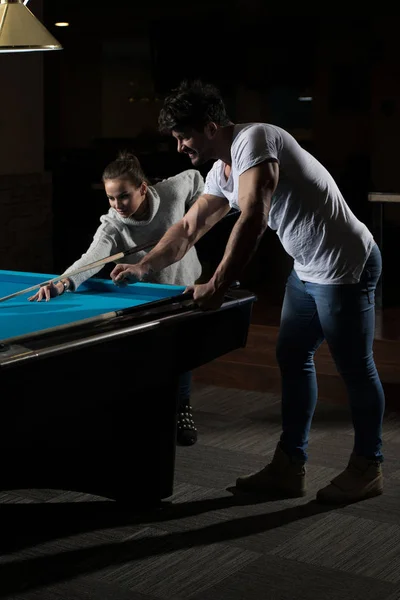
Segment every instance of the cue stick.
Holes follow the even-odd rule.
[[[107,264],[107,263],[119,260],[125,257],[155,246],[159,240],[146,243],[115,254],[96,261],[70,272],[55,277],[49,280],[24,289],[0,298],[0,303],[13,298],[36,290],[47,285],[59,281],[63,278],[72,277],[82,272]]]
[[[91,317],[57,326],[11,337],[0,340],[0,348],[6,346],[20,342],[21,340],[28,341],[44,335],[59,333],[73,329],[83,327],[87,325],[95,325],[105,321],[110,321],[117,317],[124,317],[133,314],[138,313],[139,315],[152,309],[157,309],[170,306],[176,302],[179,304],[193,299],[193,292],[189,291],[159,300],[152,302],[150,307],[147,303],[119,309]]]

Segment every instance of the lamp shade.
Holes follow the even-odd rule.
[[[62,49],[61,45],[47,30],[44,26],[23,3],[23,0],[0,0],[0,53],[54,50]]]

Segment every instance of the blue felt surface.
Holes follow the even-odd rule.
[[[36,292],[32,292],[0,303],[0,340],[77,321],[115,310],[143,304],[182,293],[184,288],[180,286],[169,286],[153,284],[136,283],[123,288],[115,286],[111,280],[102,280],[90,279],[74,293],[66,293],[49,301],[33,302],[28,301],[28,297]],[[5,296],[55,277],[55,275],[7,271],[0,271],[0,297]]]

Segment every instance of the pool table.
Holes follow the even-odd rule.
[[[75,292],[68,292],[48,302],[28,302],[28,293],[0,303],[0,448],[2,455],[0,489],[45,488],[81,491],[114,499],[147,505],[170,497],[173,493],[176,441],[176,400],[178,380],[181,373],[196,368],[246,344],[254,295],[238,288],[229,291],[221,308],[215,311],[203,311],[184,295],[182,287],[140,283],[117,288],[110,280],[90,279]],[[0,298],[44,281],[54,275],[7,271],[0,271]]]

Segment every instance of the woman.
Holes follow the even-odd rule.
[[[100,225],[87,252],[65,271],[66,275],[78,268],[110,255],[114,254],[134,245],[140,245],[153,239],[159,239],[175,223],[180,220],[203,191],[204,181],[200,173],[192,168],[158,183],[153,186],[149,184],[135,155],[128,153],[121,153],[118,157],[105,168],[102,179],[110,205],[109,211],[100,218]],[[201,274],[201,267],[196,251],[193,247],[180,261],[147,278],[148,282],[185,286],[193,284],[198,280]],[[179,389],[177,442],[182,445],[192,445],[198,440],[190,404],[191,372],[181,375]],[[49,300],[66,292],[75,292],[85,280],[99,272],[102,267],[98,267],[41,288],[29,301]],[[147,251],[143,251],[126,258],[131,264],[140,261]]]

